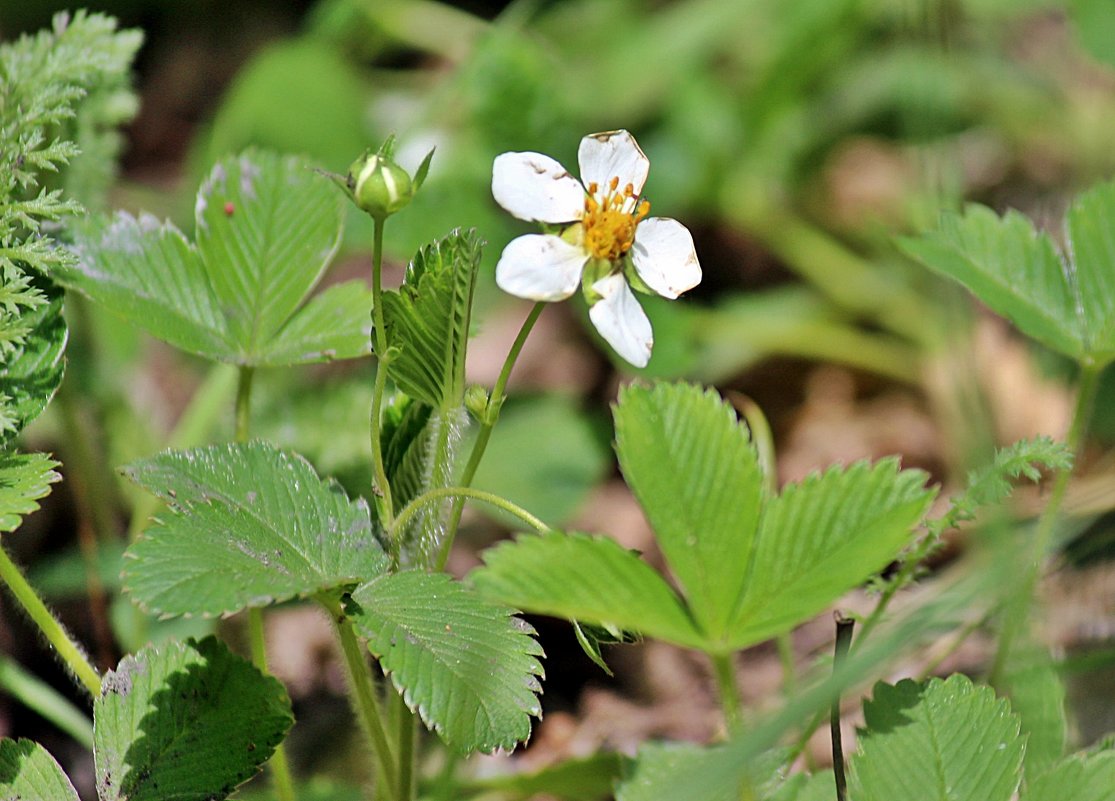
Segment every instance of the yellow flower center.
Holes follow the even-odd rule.
[[[604,192],[600,192],[600,186],[594,182],[588,185],[584,208],[585,212],[582,220],[584,248],[596,259],[617,261],[629,251],[633,243],[637,224],[649,214],[650,205],[648,201],[640,199],[634,195],[633,185],[629,183],[620,192],[618,177],[613,177]]]

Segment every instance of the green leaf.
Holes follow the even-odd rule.
[[[1110,801],[1115,783],[1115,752],[1107,752],[1074,756],[1065,760],[1030,784],[1022,797],[1024,801],[1103,801]]]
[[[74,227],[77,262],[69,268],[57,271],[59,280],[162,340],[180,349],[212,359],[229,359],[234,350],[224,319],[210,287],[205,267],[194,247],[180,231],[169,222],[161,223],[149,214],[135,218],[125,212],[117,212],[110,222],[93,220]]]
[[[43,454],[0,453],[0,533],[14,531],[20,524],[22,517],[39,509],[36,501],[50,493],[50,484],[58,482],[61,478],[54,470],[59,464]]]
[[[824,609],[827,605],[887,565],[910,541],[912,528],[920,522],[936,492],[925,487],[926,474],[918,470],[900,470],[898,460],[891,457],[874,464],[859,462],[846,469],[834,466],[822,474],[813,474],[799,484],[790,484],[765,508],[760,532],[749,565],[749,573],[728,634],[728,645],[733,649],[742,648],[786,631]]]
[[[850,762],[849,795],[859,801],[1008,801],[1018,787],[1025,740],[1020,734],[1020,723],[1005,700],[997,698],[991,687],[977,686],[964,676],[955,675],[946,680],[934,679],[922,684],[907,679],[895,685],[876,683],[873,699],[865,704],[866,729],[860,732],[860,751]]]
[[[0,447],[7,445],[21,430],[45,409],[61,382],[64,370],[63,357],[68,337],[68,330],[62,314],[63,293],[44,279],[37,278],[32,282],[48,302],[23,312],[16,318],[21,329],[25,331],[21,344],[3,356],[0,366]]]
[[[663,383],[650,388],[632,385],[622,390],[615,411],[616,445],[623,474],[650,521],[666,559],[683,590],[697,620],[711,640],[723,637],[747,576],[747,563],[758,524],[763,498],[763,477],[746,428],[737,421],[734,411],[713,392],[692,385]]]
[[[613,626],[688,647],[701,648],[708,643],[697,629],[684,606],[662,577],[636,555],[608,538],[550,532],[542,535],[522,535],[513,542],[505,542],[483,552],[484,566],[469,575],[481,592],[519,609],[604,626]]]
[[[0,739],[0,797],[6,801],[78,801],[79,797],[73,786],[57,762],[41,745],[29,740]]]
[[[462,793],[472,794],[484,792],[497,792],[505,794],[513,794],[514,798],[528,799],[540,794],[565,801],[602,801],[611,797],[613,786],[620,776],[626,759],[615,752],[601,752],[585,758],[566,760],[534,772],[491,776],[465,782],[460,789]]]
[[[1076,297],[1067,277],[1065,267],[1050,237],[1035,230],[1031,222],[1018,212],[1010,211],[1001,218],[988,208],[972,205],[962,215],[946,214],[937,230],[926,233],[919,238],[900,239],[899,247],[934,271],[958,281],[995,312],[1010,319],[1022,332],[1057,351],[1080,361],[1089,350],[1088,337],[1078,313]]]
[[[217,305],[224,312],[231,341],[241,350],[243,363],[264,363],[271,340],[318,282],[339,246],[344,200],[301,159],[251,149],[236,157],[226,158],[216,164],[200,188],[196,205],[197,249],[205,264]]]
[[[544,673],[538,659],[543,650],[531,635],[534,631],[505,608],[492,604],[469,587],[444,574],[409,571],[380,576],[358,588],[351,596],[359,608],[353,610],[355,624],[368,641],[368,645],[410,707],[453,748],[461,752],[507,750],[530,736],[530,717],[541,717],[541,708],[536,694],[541,692],[539,678]]]
[[[315,296],[288,321],[268,344],[256,363],[262,366],[278,366],[309,363],[340,358],[352,358],[370,354],[372,327],[370,313],[372,302],[371,290],[361,281],[351,281],[332,286]]]
[[[388,561],[375,532],[366,501],[350,501],[335,482],[320,479],[306,460],[283,452],[261,441],[246,444],[213,446],[187,451],[170,451],[125,467],[124,474],[169,504],[171,514],[165,521],[157,521],[128,549],[124,584],[142,607],[166,615],[192,614],[221,615],[294,597],[358,583],[385,571]]]
[[[172,345],[202,356],[248,366],[273,366],[361,356],[368,353],[370,295],[358,281],[337,286],[305,302],[339,246],[344,200],[304,161],[260,151],[249,151],[217,163],[200,189],[196,204],[197,246],[169,223],[161,224],[149,215],[136,219],[121,212],[110,222],[92,222],[75,229],[77,264],[57,270],[60,280]]]
[[[221,642],[210,636],[203,640],[150,646],[123,661],[103,678],[101,695],[94,703],[95,733],[94,754],[98,795],[101,801],[220,801],[260,769],[293,723],[289,699],[280,681],[262,674],[247,661],[230,653]]]
[[[831,801],[835,792],[835,778],[832,770],[827,770],[810,775],[799,773],[792,775],[771,794],[763,797],[768,801]]]
[[[1102,364],[1115,360],[1115,215],[1115,183],[1101,183],[1077,198],[1070,208],[1067,218],[1072,264],[1072,282],[1084,328],[1089,355],[1098,363]]]
[[[1021,718],[1021,730],[1027,741],[1024,761],[1025,775],[1028,783],[1058,762],[1064,755],[1068,729],[1065,708],[1065,686],[1043,649],[1035,649],[1038,653],[1026,654],[1025,650],[1016,648],[1004,682],[1011,701],[1012,709]]]
[[[739,801],[743,798],[752,798],[753,794],[744,795],[745,771],[735,762],[724,759],[727,750],[722,746],[702,747],[689,744],[653,744],[640,747],[634,771],[619,787],[616,794],[617,801],[661,801],[665,799],[685,799],[689,801]]]
[[[501,409],[498,424],[494,429],[482,462],[473,481],[474,487],[492,492],[514,502],[552,525],[560,525],[573,517],[588,498],[590,492],[602,482],[612,469],[612,454],[608,446],[606,429],[602,422],[581,409],[575,399],[567,396],[549,394],[523,398],[512,397]],[[482,512],[508,522],[512,519],[481,507]],[[511,528],[522,523],[516,519]]]
[[[461,404],[464,392],[464,370],[475,280],[480,261],[482,243],[474,230],[462,231],[457,229],[444,238],[421,249],[408,266],[403,284],[397,292],[385,292],[383,299],[388,348],[398,348],[398,355],[388,362],[389,374],[403,392],[438,409],[452,408]]]

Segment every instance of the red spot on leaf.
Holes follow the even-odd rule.
[[[231,217],[234,213],[235,207],[233,202],[230,201],[225,203],[223,209],[226,216]]]

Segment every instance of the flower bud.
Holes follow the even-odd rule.
[[[348,185],[358,206],[375,219],[383,219],[405,207],[413,197],[414,191],[410,175],[389,157],[378,153],[366,155],[352,164],[347,177]]]

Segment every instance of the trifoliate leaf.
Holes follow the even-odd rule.
[[[664,555],[683,589],[696,619],[711,640],[722,638],[747,577],[746,568],[762,508],[764,480],[746,428],[738,422],[734,412],[712,391],[689,385],[662,383],[653,387],[629,386],[624,389],[615,408],[616,446],[624,476],[648,517]]]
[[[304,160],[251,150],[217,163],[198,193],[196,208],[196,245],[172,226],[145,216],[137,220],[121,212],[112,222],[92,222],[76,230],[77,264],[57,271],[62,281],[159,338],[194,354],[248,366],[271,366],[357,357],[368,353],[369,292],[356,282],[335,287],[306,302],[339,246],[344,201]]]
[[[351,596],[359,608],[351,609],[357,629],[368,638],[369,651],[376,657],[410,707],[453,748],[463,753],[508,748],[529,738],[532,717],[541,717],[539,677],[544,674],[538,659],[543,650],[532,636],[533,630],[503,607],[492,604],[469,587],[444,574],[409,571],[381,576],[359,587]]]
[[[1008,801],[1018,788],[1025,740],[1020,734],[1020,723],[1005,700],[997,698],[990,687],[975,685],[964,676],[955,675],[946,680],[934,679],[922,684],[907,679],[893,686],[879,682],[875,687],[872,700],[864,704],[866,728],[859,733],[860,751],[850,762],[849,795],[859,801]]]
[[[260,672],[213,637],[202,640],[148,646],[104,676],[101,695],[94,703],[95,766],[98,796],[103,801],[221,801],[260,769],[293,723],[289,699],[281,682]]]
[[[407,395],[440,409],[454,408],[462,403],[464,392],[464,370],[475,280],[480,261],[482,243],[475,231],[455,230],[446,237],[421,249],[408,266],[403,284],[397,292],[385,292],[383,299],[388,348],[398,348],[398,356],[389,362],[389,375]]]
[[[381,574],[389,564],[376,533],[365,501],[351,501],[335,482],[321,480],[306,461],[260,441],[246,444],[220,445],[188,451],[170,451],[125,467],[124,474],[168,503],[171,514],[148,529],[126,552],[125,586],[142,606],[165,615],[193,614],[220,615],[297,596],[307,596],[326,589],[356,584]]]
[[[43,454],[28,454],[12,452],[0,452],[0,533],[14,531],[20,524],[22,517],[39,509],[36,501],[49,493],[51,484],[59,481],[61,477],[54,470],[59,464]]]
[[[79,797],[72,784],[54,758],[39,744],[28,740],[0,739],[0,799],[7,801],[78,801]]]
[[[469,575],[480,592],[520,609],[600,625],[609,625],[688,647],[703,647],[708,643],[694,624],[682,602],[659,574],[636,555],[609,539],[557,532],[539,535],[522,535],[516,541],[503,543],[483,552],[484,566]]]

